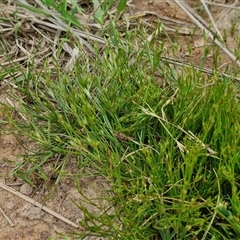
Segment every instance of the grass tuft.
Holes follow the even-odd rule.
[[[94,235],[113,239],[240,239],[239,221],[240,203],[239,199],[240,151],[239,147],[240,123],[239,88],[228,78],[216,72],[210,76],[204,76],[189,66],[183,67],[181,71],[161,59],[166,47],[163,42],[156,44],[157,35],[153,41],[147,41],[146,30],[139,28],[135,31],[127,31],[123,39],[112,23],[111,29],[113,33],[107,45],[100,51],[96,43],[94,51],[96,55],[83,54],[79,56],[72,71],[63,71],[56,61],[54,68],[47,68],[47,59],[39,72],[34,70],[34,59],[29,63],[28,72],[19,77],[15,77],[13,68],[11,74],[18,93],[10,95],[19,103],[15,110],[19,117],[17,121],[13,118],[7,119],[16,133],[29,137],[37,147],[34,153],[26,155],[21,163],[17,164],[13,173],[33,186],[38,181],[49,181],[50,176],[55,176],[56,185],[66,174],[66,169],[70,159],[76,159],[76,171],[82,172],[90,168],[93,174],[106,177],[111,187],[107,207],[99,206],[99,215],[93,215],[82,203],[76,203],[85,214],[85,218],[80,224],[86,229],[85,233],[75,233],[79,238]],[[103,6],[99,5],[95,12],[102,22],[103,16]],[[119,4],[118,9],[120,14],[125,6]],[[220,61],[216,56],[215,61]]]

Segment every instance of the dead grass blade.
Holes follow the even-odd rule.
[[[101,46],[105,44],[105,39],[94,34],[93,34],[99,27],[99,25],[92,22],[89,25],[87,19],[90,16],[86,15],[78,16],[77,20],[82,28],[79,27],[73,24],[71,25],[63,21],[59,13],[52,9],[49,9],[38,0],[32,1],[17,0],[13,1],[8,1],[7,4],[0,3],[0,32],[2,36],[2,40],[1,44],[2,52],[0,52],[0,67],[6,71],[9,67],[9,71],[13,67],[25,67],[34,62],[34,69],[41,69],[47,56],[53,56],[49,58],[49,64],[54,66],[53,61],[56,60],[62,65],[72,68],[74,61],[78,58],[80,53],[84,52],[84,54],[95,54],[95,51],[92,46],[92,42],[97,42]],[[70,33],[70,38],[75,41],[66,41],[59,47],[61,37]],[[5,77],[9,75],[6,72]],[[59,53],[59,48],[62,51]],[[85,31],[81,29],[87,29]]]
[[[219,30],[217,26],[218,25],[216,25],[211,13],[208,8],[204,0],[200,0],[204,8],[210,19],[213,26],[213,27],[220,38],[222,41],[223,39]]]
[[[237,10],[240,10],[240,7],[236,7],[235,5],[237,5],[235,4],[240,2],[238,0],[234,0],[236,1],[234,3],[230,5],[218,3],[215,2],[205,1],[205,3],[213,6],[217,6],[221,7],[226,8]]]
[[[0,206],[0,211],[4,217],[11,227],[14,227],[15,226],[11,219],[8,217],[2,209]]]
[[[0,187],[5,190],[12,193],[13,194],[23,199],[37,207],[41,209],[55,217],[76,228],[80,228],[78,227],[80,226],[75,223],[57,213],[32,199],[15,190],[0,182]]]
[[[178,60],[166,57],[161,57],[162,60],[167,62],[168,63],[181,67],[188,66],[195,69],[196,70],[198,70],[202,72],[203,73],[214,75],[214,71],[210,69],[206,68],[200,68],[200,67],[186,62],[182,62]],[[219,72],[219,74],[230,79],[232,79],[235,81],[240,81],[240,78],[237,78],[237,77],[233,79],[233,77],[230,75],[225,73]]]
[[[225,46],[219,40],[214,37],[214,32],[210,31],[207,26],[208,26],[202,18],[187,4],[184,1],[174,0],[177,5],[184,11],[199,28],[204,31],[211,40],[215,42],[216,45],[220,48],[239,66],[240,66],[240,62],[236,56]]]

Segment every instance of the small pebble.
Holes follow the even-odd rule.
[[[33,204],[27,203],[23,208],[21,213],[20,214],[21,216],[26,218],[30,220],[39,219],[41,219],[44,213],[43,213],[42,209],[39,208],[32,205]],[[36,223],[31,223],[34,224]]]
[[[29,184],[23,184],[20,188],[20,192],[23,194],[28,196],[32,193],[33,189]]]

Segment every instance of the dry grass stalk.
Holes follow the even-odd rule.
[[[38,207],[46,212],[59,219],[72,226],[76,228],[79,228],[79,225],[76,224],[68,219],[67,219],[59,214],[48,208],[36,201],[11,188],[0,182],[0,187],[5,190],[12,193],[13,194],[23,199],[37,207]]]
[[[220,48],[234,61],[235,61],[238,66],[240,66],[240,62],[236,56],[227,48],[224,44],[214,37],[214,32],[209,30],[208,29],[208,24],[205,23],[200,16],[196,13],[194,9],[193,9],[187,4],[184,1],[174,0],[177,5],[183,10],[200,29],[204,31],[211,40],[215,42],[216,45]]]

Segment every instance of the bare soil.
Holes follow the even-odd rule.
[[[17,162],[21,162],[22,159],[21,154],[27,150],[22,145],[32,148],[31,144],[24,142],[20,142],[12,135],[6,134],[9,126],[5,124],[1,124],[0,133],[0,183],[5,185],[26,196],[33,200],[42,204],[77,225],[79,220],[83,219],[83,214],[76,206],[73,202],[81,202],[82,198],[75,186],[72,179],[64,177],[56,187],[53,183],[48,186],[40,184],[34,188],[30,187],[20,179],[15,178],[11,173]],[[23,198],[3,189],[0,184],[0,239],[23,240],[35,240],[37,239],[46,240],[51,238],[56,239],[61,239],[57,232],[65,234],[69,232],[80,232],[85,230],[71,225],[28,202]],[[189,61],[199,64],[201,60],[204,42],[202,36],[197,34],[191,38],[187,33],[188,29],[192,27],[192,23],[188,16],[171,0],[132,0],[130,3],[130,11],[133,16],[144,12],[141,17],[148,24],[153,25],[157,23],[157,17],[165,24],[173,40],[175,34],[173,30],[177,26],[181,33],[177,36],[177,40],[182,42],[178,52],[182,60]],[[102,184],[104,179],[93,177],[80,180],[80,185],[87,197],[94,198],[101,196],[105,188]],[[217,18],[217,23],[221,24],[221,18],[224,17],[224,22],[228,24],[233,13],[229,9],[228,16],[224,15],[221,7],[213,7],[214,16]],[[67,167],[67,171],[72,173],[77,170],[74,168],[74,159],[72,159]],[[6,116],[4,108],[0,104],[0,120],[4,121]],[[93,213],[97,213],[98,209],[86,203],[86,207]],[[0,90],[0,102],[6,102],[7,96]],[[193,47],[191,57],[187,52],[189,41]],[[222,58],[223,64],[231,61],[224,54]],[[212,67],[211,53],[209,56],[208,67]],[[233,45],[233,39],[227,38],[228,45]],[[107,204],[102,201],[100,204]],[[191,3],[194,1],[187,1]]]

